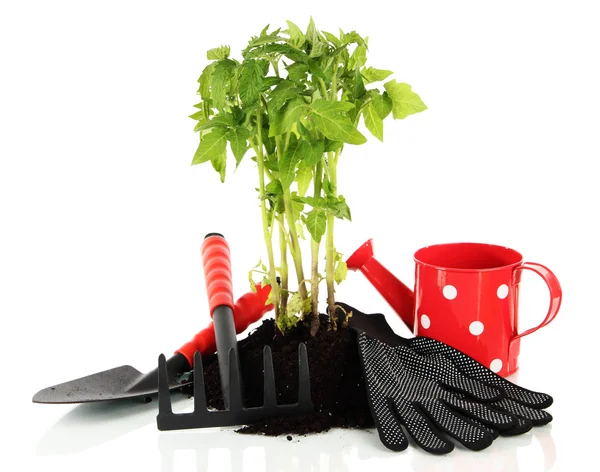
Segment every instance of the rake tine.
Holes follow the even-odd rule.
[[[235,349],[231,348],[229,352],[229,411],[239,411],[243,408],[242,387],[240,382],[239,367],[237,354]],[[222,395],[226,395],[225,391]]]
[[[272,360],[272,351],[268,345],[263,348],[264,389],[264,397],[263,406],[268,408],[277,407],[276,392],[273,363]]]
[[[203,372],[202,357],[200,352],[196,351],[194,355],[194,369],[193,373],[194,383],[194,414],[200,414],[206,412],[207,408],[205,386]]]
[[[158,361],[158,396],[159,410],[158,417],[164,417],[173,414],[168,381],[166,358],[164,354],[160,354]]]
[[[298,405],[303,405],[301,404],[310,405],[311,403],[310,380],[307,350],[305,343],[300,343],[298,347],[299,369],[299,379],[298,386],[299,384],[298,397]]]

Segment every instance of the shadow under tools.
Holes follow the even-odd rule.
[[[81,404],[76,406],[56,422],[42,437],[36,446],[36,456],[51,456],[78,453],[108,442],[154,422],[158,412],[158,404],[157,395],[152,395],[152,402],[146,402],[142,399],[135,399],[107,401]],[[188,399],[186,395],[174,394],[173,399],[174,405]]]

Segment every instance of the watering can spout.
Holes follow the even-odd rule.
[[[366,277],[400,317],[413,333],[415,332],[414,301],[414,292],[399,280],[374,257],[373,248],[373,240],[370,239],[362,245],[346,260],[347,268],[354,271],[359,270]]]

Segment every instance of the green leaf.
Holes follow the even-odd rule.
[[[282,80],[281,78],[272,76],[268,76],[270,77],[265,77],[263,81],[263,86],[261,90],[261,91],[265,91],[269,90],[272,86],[279,84]]]
[[[351,214],[350,209],[347,204],[344,197],[340,195],[341,196],[336,197],[332,196],[328,196],[324,201],[323,206],[326,211],[336,217],[340,219],[347,219],[351,222]]]
[[[293,82],[289,80],[282,80],[271,92],[269,96],[269,109],[279,110],[290,100],[297,97],[302,90],[301,88],[295,86]]]
[[[371,90],[370,93],[371,99],[371,103],[373,107],[376,111],[379,116],[382,120],[386,118],[392,110],[393,106],[392,101],[387,92],[381,94],[376,90]]]
[[[322,56],[328,52],[329,48],[329,47],[328,43],[324,42],[316,42],[318,43],[314,43],[308,58],[317,58]]]
[[[410,115],[426,110],[427,107],[418,95],[411,90],[411,86],[405,83],[396,83],[395,79],[383,84],[392,101],[393,106],[392,111],[394,119],[402,119]]]
[[[249,132],[246,128],[238,127],[230,130],[227,134],[227,138],[229,141],[231,149],[236,161],[236,169],[248,149],[247,139],[249,138]]]
[[[284,190],[289,189],[294,180],[295,176],[296,166],[301,159],[304,152],[306,152],[306,145],[306,141],[291,141],[284,153],[279,163],[279,179]]]
[[[234,123],[239,125],[243,123],[246,117],[245,113],[244,112],[240,107],[236,106],[234,106],[231,111],[231,115]]]
[[[295,196],[291,198],[294,199],[293,200],[304,204],[308,204],[310,206],[314,209],[321,209],[325,207],[326,203],[324,197],[319,197],[317,198],[309,196],[307,197]]]
[[[283,191],[281,183],[279,180],[274,180],[265,186],[265,192],[271,196],[282,195]]]
[[[338,262],[334,271],[334,279],[337,284],[339,284],[344,280],[346,279],[348,268],[347,270],[347,265],[345,261],[342,260],[338,261]]]
[[[269,34],[267,34],[264,28],[259,37],[254,36],[249,42],[246,48],[243,52],[244,55],[253,48],[259,46],[276,42],[283,42],[287,39],[278,35],[280,30],[277,30]]]
[[[339,141],[333,141],[325,138],[324,143],[324,152],[329,152],[336,151],[342,147],[343,146],[343,142]]]
[[[224,107],[229,83],[233,70],[237,64],[231,60],[225,59],[216,63],[215,67],[210,80],[213,103],[214,107],[220,110]]]
[[[219,173],[221,182],[224,183],[225,179],[226,171],[226,152],[223,152],[211,160],[211,163],[214,169]]]
[[[210,93],[210,85],[211,77],[216,63],[212,63],[204,69],[200,76],[198,80],[199,84],[199,89],[198,91],[203,101],[209,100],[211,98]]]
[[[219,158],[226,153],[226,145],[227,141],[226,130],[223,128],[214,128],[211,132],[202,136],[200,143],[192,161],[192,165],[194,165],[209,161],[221,159]]]
[[[365,64],[366,60],[366,53],[367,49],[365,45],[358,45],[350,57],[348,63],[348,69],[353,70],[361,67]]]
[[[313,45],[319,42],[320,40],[313,18],[311,17],[307,28],[306,35],[306,40],[312,45]]]
[[[308,61],[308,55],[303,51],[288,44],[271,43],[256,47],[244,54],[245,59],[260,58],[266,58],[279,57],[283,55],[296,62],[305,63]]]
[[[319,99],[312,104],[309,117],[317,128],[324,136],[333,141],[340,141],[352,144],[363,144],[367,139],[358,131],[352,122],[343,112],[354,108],[354,104],[347,102],[330,102],[323,99]]]
[[[306,142],[310,145],[310,149],[304,157],[302,162],[302,166],[312,167],[316,165],[322,158],[324,151],[325,142],[321,138],[321,140]]]
[[[216,127],[225,129],[233,125],[232,115],[222,113],[203,123],[199,122],[194,129],[194,131],[202,131]]]
[[[220,60],[228,58],[228,57],[230,53],[230,47],[225,45],[222,45],[222,46],[208,50],[207,53],[207,59],[210,60]]]
[[[301,166],[298,170],[296,174],[296,179],[298,186],[298,194],[303,197],[309,187],[310,183],[312,179],[312,167],[305,166]]]
[[[302,32],[298,26],[291,21],[287,20],[289,38],[288,42],[295,47],[298,48],[302,47],[306,39],[305,35]]]
[[[277,160],[275,159],[265,159],[264,164],[266,168],[274,172],[278,172],[279,170],[279,165]]]
[[[331,43],[337,48],[341,46],[341,42],[336,36],[331,33],[325,31],[321,31],[321,32],[330,43]]]
[[[325,213],[316,209],[312,209],[306,216],[305,220],[305,224],[308,230],[311,235],[313,240],[320,243],[321,239],[324,234],[326,230],[326,222],[327,218]]]
[[[367,46],[366,40],[361,37],[356,31],[352,31],[348,33],[344,34],[340,28],[340,40],[343,41],[343,45],[347,45],[355,43],[359,46]]]
[[[290,298],[288,301],[286,314],[289,315],[297,314],[302,312],[303,302],[303,301],[298,293],[294,293]]]
[[[302,117],[306,115],[308,108],[303,98],[298,97],[288,102],[284,109],[276,113],[273,117],[273,121],[270,122],[269,135],[270,137],[284,134],[292,130],[293,125]]]
[[[355,70],[355,79],[352,92],[353,97],[357,100],[362,98],[365,95],[366,91],[361,73],[358,67]]]
[[[371,83],[383,80],[390,76],[393,72],[388,70],[384,70],[378,69],[371,67],[364,67],[361,72],[364,79],[367,83]]]
[[[254,103],[258,100],[260,91],[263,86],[263,80],[267,73],[264,68],[264,62],[269,62],[261,60],[249,59],[242,64],[239,87],[240,89],[240,97],[245,105],[250,105]]]
[[[329,179],[325,179],[323,182],[323,187],[322,185],[323,190],[328,197],[332,197],[334,194],[335,189],[334,188]]]
[[[381,141],[383,141],[383,121],[377,112],[372,101],[363,109],[363,117],[366,128],[370,131],[372,135],[379,139]]]
[[[200,110],[191,115],[188,117],[198,121],[202,120],[205,118],[203,110]]]
[[[248,273],[248,279],[250,286],[252,292],[255,293],[257,292],[256,285],[256,284],[253,279],[253,275],[254,271],[252,270],[251,269]]]
[[[307,73],[310,67],[306,64],[298,62],[286,67],[288,74],[288,79],[299,84],[307,79]]]

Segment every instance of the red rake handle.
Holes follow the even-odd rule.
[[[262,318],[265,314],[273,309],[273,304],[266,304],[271,288],[269,284],[262,288],[260,283],[256,285],[257,292],[249,292],[245,294],[236,301],[234,309],[234,316],[236,333],[242,333],[251,324]],[[203,357],[212,354],[216,351],[216,342],[213,323],[211,321],[207,327],[196,334],[193,339],[186,343],[179,349],[175,352],[185,356],[191,368],[193,365],[193,358],[196,351],[200,352]]]
[[[201,249],[210,314],[212,318],[215,309],[220,306],[227,306],[233,310],[234,309],[230,254],[229,246],[223,236],[217,233],[211,233],[206,236]]]

